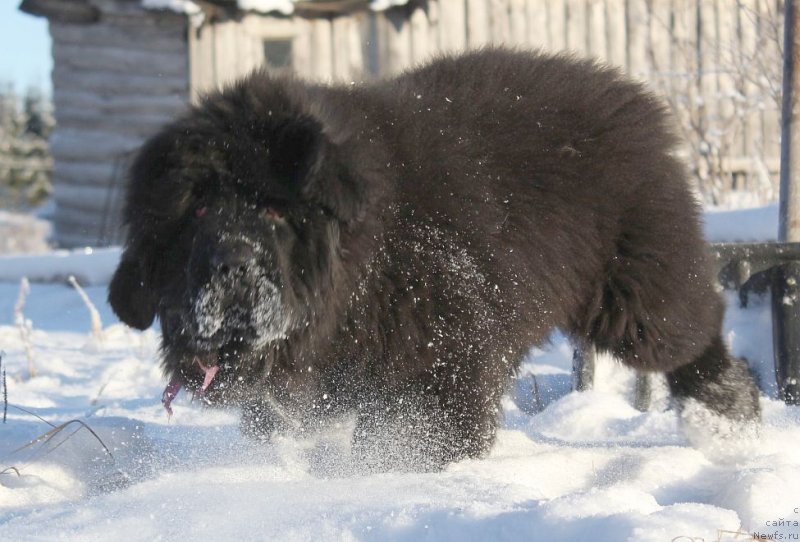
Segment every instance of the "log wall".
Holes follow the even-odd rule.
[[[187,20],[181,15],[132,9],[129,3],[108,3],[100,21],[93,24],[70,24],[50,20],[54,66],[52,73],[56,126],[50,142],[54,162],[53,185],[55,204],[54,235],[56,243],[66,247],[115,244],[121,241],[120,217],[126,170],[133,152],[145,139],[186,107],[189,95]]]

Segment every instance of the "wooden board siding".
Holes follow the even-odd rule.
[[[50,31],[53,41],[54,68],[52,73],[56,128],[51,138],[51,151],[54,159],[53,194],[56,205],[54,220],[54,240],[62,246],[117,244],[121,239],[120,216],[126,168],[133,153],[145,139],[186,107],[189,88],[186,19],[178,14],[126,10],[106,14],[95,24],[72,24],[50,21]]]

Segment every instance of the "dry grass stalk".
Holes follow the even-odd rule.
[[[19,330],[21,339],[23,343],[28,364],[28,377],[33,378],[38,374],[34,362],[33,350],[31,341],[32,327],[31,321],[25,318],[23,311],[27,297],[30,291],[30,284],[27,278],[23,277],[20,282],[20,287],[19,294],[14,309],[14,318],[15,324]]]
[[[15,473],[18,477],[22,477],[20,472],[16,467],[12,466],[0,470],[0,475]]]
[[[80,426],[77,429],[68,435],[60,442],[48,450],[47,454],[52,452],[82,429],[86,429],[100,444],[103,448],[106,454],[113,460],[114,456],[104,442],[90,426],[81,420],[74,419],[55,426],[45,433],[16,449],[11,452],[13,454],[40,444],[44,446],[51,442],[54,438],[60,434],[67,428],[76,424]]]
[[[103,337],[103,326],[99,312],[88,296],[83,288],[79,284],[74,276],[69,276],[68,281],[74,287],[89,310],[91,317],[91,333],[94,338],[99,341],[102,341]]]
[[[7,420],[8,400],[7,383],[6,372],[5,367],[2,367],[2,359],[4,353],[0,352],[0,369],[2,369],[0,373],[0,378],[2,379],[3,399],[3,424],[5,424]]]

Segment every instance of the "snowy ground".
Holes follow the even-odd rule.
[[[766,300],[753,300],[747,310],[739,309],[732,293],[725,332],[736,353],[747,357],[762,379],[764,422],[757,443],[732,438],[717,449],[710,443],[688,443],[661,388],[650,411],[642,414],[630,405],[631,376],[608,360],[600,365],[596,389],[582,394],[569,392],[570,347],[557,334],[547,350],[534,350],[526,361],[512,398],[505,400],[505,420],[494,450],[485,460],[459,462],[436,474],[341,474],[358,468],[348,464],[346,425],[327,434],[283,439],[268,445],[253,445],[238,434],[236,412],[205,410],[182,394],[174,404],[175,414],[169,422],[159,402],[164,383],[157,366],[158,331],[133,332],[117,322],[104,302],[105,286],[88,287],[105,326],[100,336],[91,336],[89,313],[73,289],[59,284],[33,284],[24,311],[34,330],[29,340],[38,376],[29,379],[24,343],[12,319],[19,286],[9,275],[0,285],[0,347],[8,374],[8,420],[0,429],[0,540],[435,540],[648,541],[745,539],[738,531],[800,540],[800,410],[773,400],[770,316]],[[774,208],[758,211],[709,214],[708,235],[713,238],[767,238],[775,228]],[[543,412],[530,416],[515,406],[529,401],[533,373],[547,406]],[[58,276],[58,257],[38,262]],[[54,432],[53,427],[73,420],[84,422],[97,436],[76,422]],[[100,284],[103,273],[88,273]]]

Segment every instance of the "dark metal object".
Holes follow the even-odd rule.
[[[770,287],[772,295],[773,338],[775,372],[779,395],[789,404],[800,404],[800,303],[800,289],[797,284],[800,279],[800,242],[768,242],[767,243],[723,244],[712,245],[711,249],[717,260],[720,282],[725,288],[738,289],[741,303],[746,306],[749,292],[761,293]]]
[[[800,279],[800,261],[795,261],[775,268],[772,277],[772,305],[773,339],[776,378],[779,394],[787,404],[795,405],[800,404],[800,289],[798,283]]]
[[[760,273],[768,272],[780,265],[800,261],[800,242],[791,243],[767,242],[760,243],[717,243],[711,245],[711,253],[716,259],[719,283],[725,288],[738,290]]]

